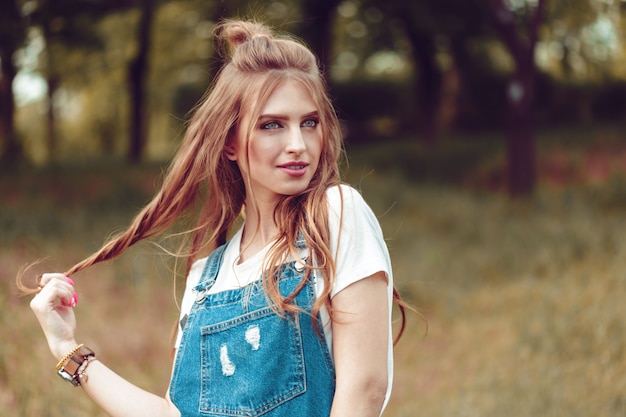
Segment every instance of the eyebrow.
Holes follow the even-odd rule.
[[[258,119],[259,120],[269,119],[286,120],[290,118],[290,117],[286,115],[276,114],[261,114]],[[312,117],[319,117],[319,111],[315,110],[315,111],[310,112],[303,115],[301,119],[304,119]]]

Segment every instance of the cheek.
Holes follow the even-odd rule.
[[[264,141],[255,141],[250,144],[248,151],[248,156],[251,163],[261,161],[268,158],[267,157],[271,152],[271,147],[267,145]]]
[[[268,146],[268,143],[264,143],[264,141],[258,141],[257,143],[253,143],[249,148],[247,157],[249,162],[248,161],[249,170],[254,171],[274,164],[277,153],[273,146]]]
[[[316,136],[314,144],[315,148],[315,153],[317,154],[318,158],[319,159],[324,148],[324,139],[321,133],[320,133],[316,135]]]

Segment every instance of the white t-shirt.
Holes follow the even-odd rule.
[[[336,273],[334,286],[331,293],[331,298],[351,284],[381,271],[385,272],[388,282],[389,328],[388,369],[388,385],[385,406],[390,396],[393,374],[393,338],[391,330],[391,311],[393,291],[393,281],[391,263],[389,255],[378,220],[358,191],[346,184],[327,189],[327,196],[329,208],[330,244],[331,253],[335,255]],[[242,287],[260,278],[263,260],[272,243],[242,263],[237,264],[243,227],[232,238],[225,251],[223,261],[214,285],[210,290],[209,294]],[[181,306],[181,319],[191,311],[195,298],[192,289],[198,284],[208,258],[203,258],[194,262],[187,278],[186,287]],[[332,327],[326,310],[322,308],[320,313],[329,350],[332,352]],[[316,295],[320,295],[324,284],[323,279],[316,279]],[[175,347],[179,346],[182,333],[179,328]],[[303,249],[301,255],[306,256],[307,250]]]

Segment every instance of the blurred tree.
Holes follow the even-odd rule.
[[[436,2],[409,2],[401,0],[387,0],[383,2],[372,0],[361,0],[367,4],[377,5],[386,14],[402,22],[411,47],[417,80],[415,90],[421,112],[421,136],[431,143],[436,136],[442,84],[442,65],[438,59],[443,53],[452,57],[453,69],[459,74],[461,89],[467,91],[472,88],[473,80],[479,72],[485,73],[485,65],[477,64],[470,48],[475,41],[487,39],[495,34],[508,51],[513,63],[513,70],[506,87],[506,95],[508,106],[508,144],[509,192],[514,196],[531,194],[535,183],[535,154],[532,127],[533,95],[536,74],[535,53],[540,27],[544,19],[545,0],[492,0],[488,2],[473,0],[440,0]]]
[[[396,25],[402,22],[402,28],[411,47],[411,56],[415,70],[415,78],[413,84],[413,90],[421,111],[420,124],[420,137],[427,144],[434,142],[436,135],[436,114],[438,107],[441,88],[442,74],[436,60],[437,48],[437,36],[441,28],[437,23],[439,15],[434,10],[442,2],[432,2],[393,0],[384,1],[368,0],[363,0],[363,6],[380,8],[387,18],[388,25]]]
[[[303,38],[318,57],[322,71],[327,74],[330,68],[331,56],[334,35],[333,26],[336,15],[336,9],[342,0],[301,0],[301,8],[302,20],[299,26],[298,34]]]
[[[211,21],[216,22],[229,18],[233,18],[237,16],[241,13],[241,9],[246,6],[242,3],[250,3],[246,0],[233,0],[229,1],[219,0],[208,10],[208,17]],[[223,51],[217,51],[215,48],[213,51],[215,64],[210,67],[211,72],[210,76],[211,80],[215,77],[221,68],[222,61],[219,56]]]
[[[415,69],[413,84],[413,92],[419,104],[420,114],[420,138],[427,144],[433,143],[437,138],[441,111],[445,110],[441,101],[445,72],[453,71],[461,80],[460,89],[471,86],[471,80],[477,66],[472,62],[473,58],[467,47],[472,40],[484,35],[486,18],[484,11],[473,4],[473,0],[441,0],[434,2],[394,0],[379,1],[375,0],[362,0],[365,6],[378,8],[387,18],[388,32],[397,32],[397,25],[401,22],[401,28],[410,46],[413,65]]]
[[[176,60],[169,60],[167,64],[157,63],[159,73],[163,70],[164,65],[170,66],[173,73],[180,71],[181,67],[186,68],[194,75],[201,71],[202,77],[189,77],[174,87],[175,91],[173,99],[175,108],[174,113],[178,115],[182,115],[191,109],[206,88],[208,83],[213,79],[223,64],[221,52],[216,50],[212,33],[215,23],[223,19],[238,18],[256,19],[269,25],[279,31],[296,32],[302,19],[300,8],[301,4],[298,0],[280,0],[262,3],[248,0],[216,0],[212,1],[200,0],[192,0],[180,1],[170,3],[178,8],[186,9],[187,18],[183,19],[193,22],[188,29],[197,38],[186,47],[196,50],[192,58],[188,57],[184,58],[178,56]],[[179,51],[184,48],[173,46],[180,41],[173,36],[159,34],[168,48],[175,48]],[[208,63],[208,73],[205,68]],[[163,73],[157,77],[163,77]]]
[[[47,84],[48,105],[47,122],[47,138],[46,145],[48,161],[54,161],[57,150],[56,113],[56,94],[63,81],[62,69],[64,60],[68,52],[73,49],[91,50],[101,48],[103,43],[94,30],[94,23],[106,14],[114,10],[128,7],[127,0],[95,0],[87,2],[80,0],[41,0],[29,2],[29,7],[24,11],[31,27],[38,28],[45,42],[44,63],[43,67]]]
[[[1,0],[0,5],[0,65],[1,69],[0,76],[0,162],[4,166],[15,163],[20,157],[21,151],[17,140],[14,121],[15,109],[15,101],[12,87],[17,71],[14,60],[15,53],[25,40],[26,34],[26,23],[20,12],[17,0]]]
[[[590,0],[553,0],[546,5],[546,21],[551,22],[546,27],[547,37],[553,42],[550,50],[552,55],[556,58],[558,69],[557,75],[570,80],[574,78],[580,63],[577,59],[581,58],[580,53],[580,34],[581,30],[594,22],[597,18],[597,13],[594,9]]]
[[[514,62],[514,70],[508,82],[506,93],[508,105],[508,184],[509,192],[513,197],[526,196],[532,193],[536,182],[535,163],[535,151],[533,131],[533,102],[536,74],[535,49],[538,39],[540,26],[544,18],[545,0],[526,0],[513,2],[509,0],[491,0],[493,24],[503,43],[507,48]]]
[[[130,163],[140,163],[148,132],[148,110],[146,104],[146,90],[149,54],[152,36],[152,29],[155,10],[157,0],[138,0],[138,7],[140,11],[140,16],[137,31],[137,53],[128,65],[128,78],[131,107],[130,112],[131,120],[130,118],[129,152],[128,156]]]
[[[556,76],[569,81],[582,81],[601,82],[611,78],[620,73],[617,69],[624,66],[612,59],[621,55],[623,46],[623,28],[619,27],[626,21],[621,16],[620,8],[626,8],[626,2],[618,0],[553,0],[547,4],[547,19],[551,24],[546,27],[546,36],[550,41],[547,50],[550,54],[553,62],[557,62],[560,66],[560,72],[553,72]]]

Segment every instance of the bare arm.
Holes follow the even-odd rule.
[[[352,284],[333,297],[333,354],[337,378],[336,390],[331,411],[331,417],[357,416],[364,417],[378,417],[382,411],[388,383],[388,358],[389,312],[386,276],[382,271]]]
[[[133,385],[109,369],[99,361],[94,361],[89,366],[87,371],[88,377],[87,382],[82,383],[84,390],[106,413],[113,417],[132,416],[159,416],[176,417],[180,416],[178,409],[170,402],[169,395],[165,398],[152,394]]]
[[[89,396],[108,414],[113,417],[149,416],[178,417],[180,413],[167,396],[163,398],[143,390],[131,384],[112,371],[99,361],[93,361],[87,366],[87,380],[81,379],[81,385]],[[74,336],[76,324],[74,312],[71,303],[74,292],[73,287],[62,274],[44,274],[41,284],[42,290],[31,300],[31,306],[41,325],[48,342],[51,352],[58,361],[77,345]]]

